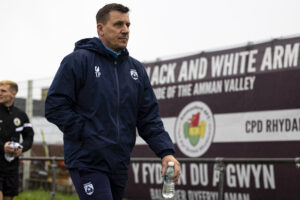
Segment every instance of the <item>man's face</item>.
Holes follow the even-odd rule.
[[[97,26],[97,30],[101,40],[104,44],[107,47],[112,50],[116,52],[119,52],[125,48],[126,48],[128,42],[129,36],[129,28],[130,24],[129,17],[128,13],[124,13],[117,11],[111,11],[109,14],[106,24],[98,23]]]
[[[0,85],[0,104],[4,104],[6,106],[11,106],[13,103],[14,99],[16,95],[16,92],[15,92],[11,90],[10,91],[10,86],[8,85]]]

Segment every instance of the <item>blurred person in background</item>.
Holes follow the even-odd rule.
[[[18,157],[24,152],[30,149],[32,145],[34,133],[30,122],[25,112],[14,106],[14,100],[16,95],[18,91],[18,86],[15,82],[6,80],[7,81],[0,81],[0,200],[12,200],[14,196],[18,195],[19,183],[19,175],[18,171],[19,161]],[[19,143],[22,135],[22,143]]]
[[[98,37],[80,40],[76,43],[74,52],[64,58],[55,76],[48,93],[45,105],[45,114],[47,119],[58,126],[64,134],[64,144],[65,162],[80,199],[115,200],[121,200],[123,195],[128,177],[128,170],[130,162],[130,155],[136,141],[136,127],[141,136],[149,145],[156,155],[162,159],[162,176],[169,161],[175,162],[175,174],[174,181],[177,182],[180,172],[180,165],[173,155],[174,147],[169,135],[164,128],[159,112],[158,103],[146,72],[141,63],[130,56],[126,48],[129,37],[129,30],[130,22],[128,13],[130,9],[120,4],[108,4],[99,10],[96,16]]]

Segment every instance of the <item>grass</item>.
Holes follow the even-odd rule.
[[[50,200],[51,198],[51,194],[49,191],[35,190],[30,190],[26,191],[19,193],[19,195],[13,198],[15,199],[12,200]],[[55,200],[78,200],[80,199],[76,196],[78,195],[67,195],[59,193],[56,193],[55,196]]]
[[[29,190],[27,191],[26,191],[19,193],[19,195],[13,198],[15,199],[12,200],[49,200],[53,198],[51,198],[51,194],[49,191],[35,190]],[[55,200],[79,200],[78,196],[76,195],[67,195],[60,193],[56,193],[55,196]],[[124,199],[122,200],[126,200],[128,199]]]

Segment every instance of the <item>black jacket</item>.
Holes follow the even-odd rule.
[[[26,113],[14,106],[8,107],[3,106],[5,105],[0,104],[0,176],[13,174],[18,172],[18,158],[9,163],[4,157],[4,144],[8,141],[20,142],[20,135],[22,135],[23,142],[21,143],[23,146],[23,153],[31,148],[33,141],[34,132],[27,116]]]

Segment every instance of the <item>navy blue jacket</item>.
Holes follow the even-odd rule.
[[[157,101],[145,70],[141,63],[129,56],[128,52],[125,48],[118,57],[114,58],[105,48],[99,38],[92,38],[90,39],[83,39],[76,43],[74,52],[65,57],[62,62],[48,92],[45,107],[45,114],[47,119],[51,122],[57,125],[60,130],[64,133],[64,148],[65,160],[67,168],[91,168],[111,173],[127,173],[130,160],[130,155],[136,139],[136,127],[140,136],[146,141],[157,156],[162,157],[166,155],[174,153],[174,148],[171,140],[168,134],[165,130],[159,114],[158,102]]]

